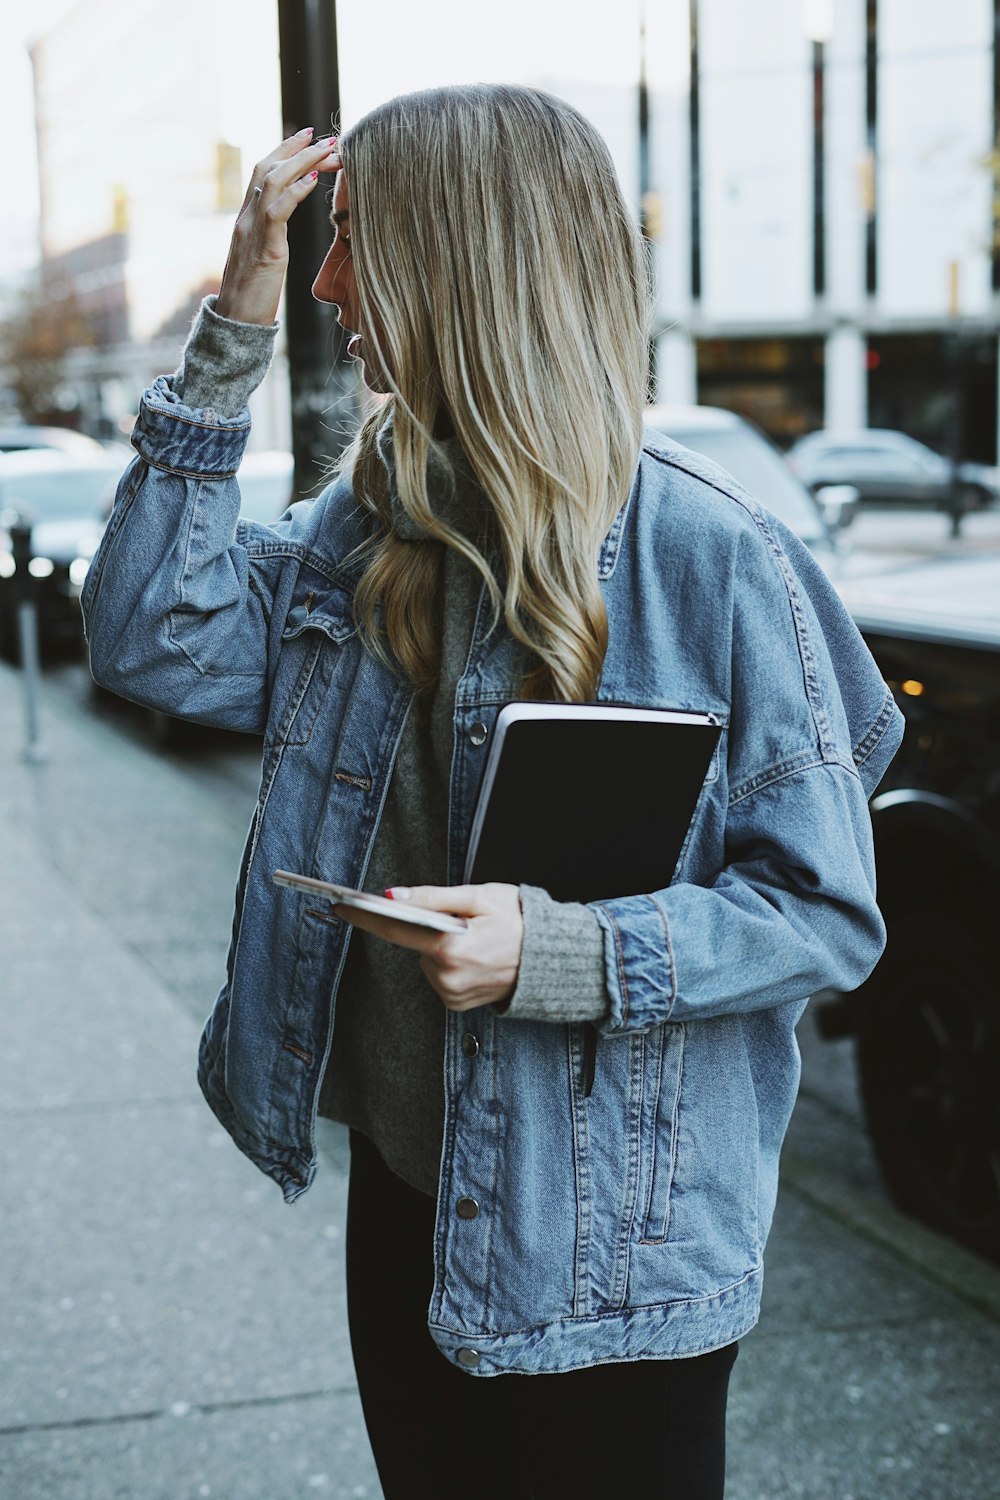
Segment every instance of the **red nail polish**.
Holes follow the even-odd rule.
[[[314,170],[309,174],[311,179],[317,179],[319,174]]]
[[[394,899],[393,892],[391,888],[386,888],[384,893],[386,898],[391,900]]]

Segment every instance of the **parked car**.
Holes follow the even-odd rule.
[[[35,449],[48,449],[63,452],[74,456],[105,452],[101,443],[85,435],[69,429],[41,425],[16,423],[0,427],[0,452],[17,452]]]
[[[18,652],[16,568],[9,529],[19,517],[31,524],[32,557],[29,565],[32,593],[37,605],[40,643],[44,647],[64,642],[79,647],[83,639],[78,590],[106,522],[108,497],[127,460],[125,454],[98,449],[71,455],[57,450],[38,449],[0,454],[0,653],[16,659]]]
[[[886,505],[931,506],[946,510],[952,507],[952,462],[904,433],[883,429],[870,429],[854,432],[816,431],[798,440],[788,451],[788,461],[807,485],[814,489],[827,485],[845,483],[855,486],[863,503]],[[975,462],[960,462],[956,469],[958,509],[966,511],[991,504],[1000,496],[1000,469]]]
[[[853,993],[816,996],[818,1027],[827,1038],[855,1036],[861,1093],[869,1131],[886,1186],[899,1208],[1000,1263],[1000,1000],[995,977],[1000,966],[996,918],[1000,893],[1000,551],[946,559],[884,561],[833,547],[805,503],[808,493],[776,452],[737,417],[701,408],[658,409],[650,424],[718,462],[807,540],[852,614],[908,722],[903,744],[871,804],[880,900],[888,936],[885,954],[868,981]]]

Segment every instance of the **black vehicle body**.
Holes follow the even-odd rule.
[[[825,1036],[856,1036],[861,1090],[875,1151],[889,1190],[899,1206],[991,1259],[1000,1261],[1000,624],[1000,599],[990,611],[976,606],[978,592],[1000,579],[1000,555],[908,569],[882,588],[871,578],[853,601],[853,613],[908,722],[903,745],[871,805],[881,906],[889,933],[884,957],[867,983],[852,994],[820,1000],[819,1025]],[[934,568],[954,592],[951,615],[939,591],[933,608],[919,606],[922,575]]]

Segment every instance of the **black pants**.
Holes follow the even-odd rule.
[[[473,1495],[482,1500],[604,1500],[637,1493],[647,1500],[721,1500],[724,1490],[726,1401],[737,1344],[695,1358],[600,1365],[556,1375],[472,1377],[444,1358],[432,1342],[425,1321],[433,1283],[434,1201],[391,1173],[368,1138],[352,1130],[346,1256],[350,1336],[365,1419],[386,1500],[446,1500]]]

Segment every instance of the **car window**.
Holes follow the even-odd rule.
[[[711,459],[725,469],[758,500],[807,542],[827,541],[827,533],[816,505],[809,493],[793,473],[780,453],[750,427],[685,431],[672,428],[668,436]]]

